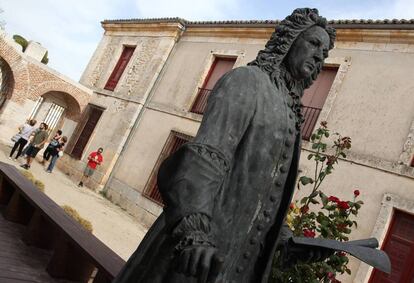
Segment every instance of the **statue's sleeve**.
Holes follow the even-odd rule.
[[[249,68],[239,68],[231,71],[222,77],[211,92],[199,131],[194,140],[182,146],[179,150],[169,157],[161,164],[158,175],[158,186],[165,205],[164,209],[167,225],[174,229],[181,220],[181,225],[194,228],[194,230],[203,230],[208,233],[209,227],[201,224],[201,229],[199,223],[204,223],[206,220],[194,221],[186,216],[193,215],[210,220],[214,209],[214,200],[223,183],[232,165],[234,152],[248,127],[256,109],[256,85]]]

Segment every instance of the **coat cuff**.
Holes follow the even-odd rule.
[[[212,238],[211,233],[210,221],[209,217],[203,214],[198,213],[189,215],[183,218],[175,228],[172,233],[173,237],[178,239],[179,241],[175,248],[176,252],[180,252],[185,248],[189,246],[200,245],[204,245],[216,247]]]

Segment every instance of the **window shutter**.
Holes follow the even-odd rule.
[[[234,65],[237,58],[226,58],[216,57],[203,84],[203,87],[198,90],[197,96],[190,111],[191,112],[199,114],[203,114],[205,110],[207,104],[207,100],[213,87],[222,76],[233,68]]]
[[[95,107],[90,107],[90,111],[89,116],[86,122],[76,143],[71,152],[71,155],[77,158],[81,159],[84,150],[97,124],[103,112],[103,110]]]
[[[393,217],[392,221],[382,248],[390,257],[392,267],[392,271],[389,275],[378,270],[374,270],[370,279],[370,283],[382,282],[386,283],[405,282],[414,282],[414,216],[398,210],[396,210]]]
[[[302,98],[302,102],[303,106],[302,111],[305,121],[302,125],[302,138],[305,140],[309,140],[312,133],[314,129],[320,113],[331,88],[333,82],[337,73],[338,69],[337,67],[324,67],[319,75],[317,79],[310,88],[306,89]]]
[[[190,141],[193,137],[180,133],[172,131],[164,147],[152,172],[146,187],[144,191],[144,195],[162,206],[163,202],[160,194],[157,183],[157,176],[159,167],[162,162],[170,155],[177,151],[181,146]]]
[[[114,90],[126,67],[133,54],[135,47],[124,47],[123,51],[117,63],[108,80],[104,88],[104,89],[112,91]]]

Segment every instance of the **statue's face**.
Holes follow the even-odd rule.
[[[328,55],[330,38],[325,30],[318,26],[314,26],[301,33],[294,42],[286,57],[287,67],[293,78],[299,80],[310,78],[312,74],[321,70],[324,60]]]

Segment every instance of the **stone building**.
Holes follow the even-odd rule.
[[[219,77],[229,69],[244,65],[253,59],[269,37],[277,21],[265,21],[189,22],[178,18],[142,20],[108,20],[101,23],[105,33],[81,79],[81,83],[94,90],[92,103],[104,110],[89,144],[104,145],[107,162],[96,182],[102,186],[108,197],[149,226],[162,210],[161,200],[157,190],[155,175],[159,164],[167,155],[196,134],[209,92]],[[326,181],[324,189],[327,193],[348,199],[356,187],[362,192],[361,198],[365,201],[354,238],[376,236],[387,249],[396,236],[406,239],[401,245],[393,248],[401,252],[401,261],[414,249],[414,169],[411,165],[414,152],[414,82],[411,75],[414,62],[414,21],[334,21],[338,36],[336,46],[331,52],[322,75],[304,97],[306,122],[304,126],[303,156],[312,151],[308,139],[315,126],[325,119],[330,128],[353,138],[353,148],[347,159],[341,162],[335,177]],[[364,264],[352,262],[353,275],[347,279],[356,282],[368,282],[372,270]],[[312,165],[302,157],[301,170],[305,173],[311,171]],[[397,276],[413,269],[409,266],[395,266]]]
[[[30,42],[25,51],[2,31],[0,38],[0,71],[1,75],[0,102],[0,142],[7,144],[10,143],[10,139],[17,131],[18,126],[22,124],[29,118],[33,118],[39,121],[44,121],[50,126],[49,131],[51,134],[58,129],[62,129],[66,136],[71,136],[77,124],[80,120],[81,114],[86,106],[92,94],[91,90],[48,67],[40,62],[47,50],[36,42]]]
[[[270,36],[278,21],[248,21],[192,22],[177,18],[157,19],[108,20],[101,23],[105,32],[80,81],[79,91],[62,89],[58,91],[70,94],[79,104],[79,115],[64,124],[72,134],[64,158],[59,164],[64,170],[75,177],[80,175],[89,152],[100,146],[104,147],[104,163],[93,177],[88,186],[102,189],[109,199],[118,204],[149,226],[162,211],[162,201],[157,190],[155,176],[160,162],[180,145],[193,137],[197,132],[208,95],[218,78],[229,69],[244,65],[253,60]],[[327,121],[330,128],[353,139],[353,147],[347,159],[341,161],[334,177],[326,180],[323,190],[329,195],[348,198],[357,187],[365,203],[360,213],[358,228],[352,236],[356,238],[377,237],[384,248],[389,249],[401,256],[393,258],[396,282],[414,270],[413,256],[414,244],[414,173],[413,165],[414,145],[414,81],[411,74],[414,63],[414,21],[335,21],[331,23],[337,30],[337,41],[318,80],[307,92],[303,100],[306,120],[303,131],[302,157],[300,168],[303,173],[310,173],[313,165],[305,159],[312,150],[308,140],[311,132],[322,121]],[[14,79],[15,98],[11,98],[0,117],[3,128],[8,113],[16,113],[17,105],[29,113],[40,95],[47,93],[47,87],[31,88],[19,85],[22,80]],[[368,282],[373,271],[364,264],[354,261],[350,264],[354,273],[343,282]],[[12,70],[22,54],[9,55],[1,53]],[[28,77],[26,66],[13,71],[14,76]],[[28,102],[19,101],[19,92],[32,99]],[[399,240],[399,245],[389,245]]]

